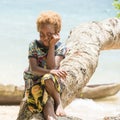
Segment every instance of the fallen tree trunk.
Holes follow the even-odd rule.
[[[10,95],[12,96],[2,95],[4,96],[0,96],[0,105],[19,105],[22,99],[22,96],[16,96]]]
[[[116,49],[120,49],[120,20],[116,18],[111,18],[113,19],[108,19],[101,22],[96,22],[94,21],[89,23],[83,24],[77,27],[72,30],[68,39],[67,40],[66,44],[69,49],[67,52],[65,59],[61,62],[60,67],[60,68],[65,70],[68,74],[66,79],[65,82],[65,89],[64,89],[62,94],[61,97],[63,104],[64,107],[68,105],[71,102],[81,93],[82,89],[86,85],[93,74],[94,73],[97,66],[98,62],[99,55],[101,50]],[[24,109],[21,109],[21,113],[24,113]],[[25,120],[28,118],[28,120],[29,120],[29,113]],[[17,119],[20,120],[21,120],[20,117]]]

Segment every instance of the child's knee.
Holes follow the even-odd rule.
[[[52,79],[47,79],[49,80],[45,80],[45,87],[51,87],[55,84],[54,83]]]

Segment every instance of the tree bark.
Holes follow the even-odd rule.
[[[70,33],[70,35],[67,40],[66,43],[66,45],[68,49],[65,59],[61,62],[60,67],[61,68],[68,72],[66,73],[68,74],[64,84],[65,84],[65,88],[62,93],[61,97],[64,108],[66,106],[70,103],[81,93],[82,89],[88,82],[91,77],[95,71],[98,63],[99,55],[101,50],[118,49],[120,49],[120,20],[116,18],[112,18],[99,22],[93,21],[93,22],[82,24],[73,29]],[[24,110],[23,108],[22,113]]]
[[[95,21],[88,23],[82,24],[73,29],[70,33],[70,35],[67,40],[66,42],[67,48],[69,48],[68,53],[67,51],[65,59],[61,62],[60,68],[65,70],[66,72],[67,70],[68,75],[66,79],[65,84],[66,85],[61,97],[64,107],[70,103],[81,91],[83,87],[87,84],[89,80],[95,71],[98,63],[99,55],[101,50],[118,49],[120,49],[120,19],[114,18],[110,18],[112,19],[107,19],[103,21],[99,22],[95,22]]]

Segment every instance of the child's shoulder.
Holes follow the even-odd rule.
[[[29,43],[29,47],[33,47],[37,46],[37,40],[33,40]]]

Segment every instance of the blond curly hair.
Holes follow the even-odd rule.
[[[59,14],[53,11],[44,11],[46,12],[42,12],[38,18],[36,23],[37,25],[37,31],[39,32],[41,28],[41,26],[48,24],[54,25],[55,29],[56,34],[57,33],[60,32],[61,28],[61,18]]]

